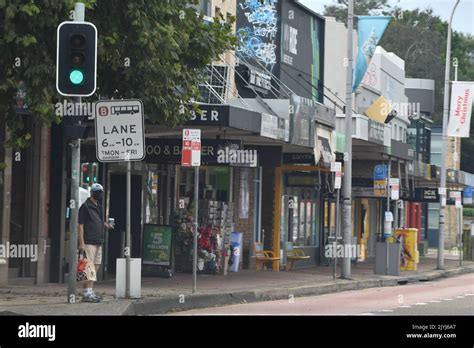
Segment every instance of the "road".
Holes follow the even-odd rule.
[[[435,281],[410,284],[392,287],[375,288],[306,297],[299,297],[287,300],[270,301],[199,309],[176,313],[172,315],[474,315],[474,274],[467,274],[459,276]]]

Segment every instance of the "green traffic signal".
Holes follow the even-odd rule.
[[[83,83],[84,81],[84,75],[82,71],[78,69],[73,69],[75,70],[71,70],[69,74],[69,79],[71,83],[75,85],[79,85]]]

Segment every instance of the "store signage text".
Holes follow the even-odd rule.
[[[230,108],[229,105],[214,105],[202,104],[198,106],[200,107],[201,113],[196,112],[192,111],[191,118],[184,124],[189,125],[199,125],[222,126],[228,126],[229,122],[229,112]]]
[[[374,143],[383,144],[384,142],[384,125],[378,122],[373,121],[369,119],[369,127],[368,140]]]
[[[145,162],[151,163],[174,164],[181,164],[182,141],[179,139],[162,139],[146,139],[146,153]],[[237,146],[240,150],[241,146],[241,141],[237,140],[226,140],[204,139],[201,142],[201,165],[214,164],[220,164],[218,161],[218,151],[225,148],[227,146]]]

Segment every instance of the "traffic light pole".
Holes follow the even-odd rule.
[[[451,53],[451,26],[455,10],[459,3],[459,0],[457,0],[452,10],[448,24],[447,44],[446,51],[445,74],[444,92],[443,111],[442,136],[442,152],[441,165],[440,188],[446,190],[440,194],[439,224],[438,239],[437,269],[442,270],[444,269],[444,241],[446,200],[447,196],[446,183],[446,168],[447,146],[447,132],[449,108],[449,85],[450,75]]]
[[[78,223],[79,197],[80,148],[81,140],[79,139],[72,139],[70,143],[71,149],[71,192],[70,211],[71,213],[69,246],[70,250],[69,255],[68,295],[68,303],[76,303],[76,278],[77,260],[78,238]],[[76,3],[75,8],[74,21],[83,22],[85,15],[85,9],[84,4]],[[82,98],[80,97],[75,98],[77,103],[82,104]]]
[[[352,244],[352,102],[353,98],[352,94],[353,54],[353,27],[354,5],[354,0],[349,0],[347,27],[347,60],[346,83],[346,103],[345,112],[346,110],[345,121],[346,147],[344,159],[343,195],[343,238],[344,250],[348,249],[345,247]],[[342,271],[341,278],[346,279],[350,279],[351,275],[351,256],[345,255],[342,261]]]

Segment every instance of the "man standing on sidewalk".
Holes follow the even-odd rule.
[[[91,186],[91,196],[80,206],[78,219],[79,227],[78,235],[79,237],[79,251],[85,251],[87,259],[94,263],[96,274],[98,273],[102,259],[102,245],[104,241],[104,228],[112,229],[114,227],[104,221],[102,213],[102,205],[103,189],[102,185],[96,183]],[[83,302],[100,302],[101,299],[93,292],[93,282],[84,282],[84,289]]]

